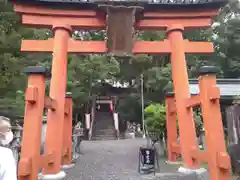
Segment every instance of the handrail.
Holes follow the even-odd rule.
[[[14,134],[14,142],[11,142],[9,145],[5,146],[9,148],[13,151],[15,160],[17,164],[20,159],[20,155],[21,141],[22,138],[20,134],[17,133],[21,132],[20,133],[24,130],[23,129],[21,126],[12,126],[11,128],[12,130],[16,130],[16,132]],[[77,151],[76,150],[81,147],[78,147],[76,146],[78,145],[80,146],[80,142],[77,142],[81,139],[77,138],[76,141],[72,139],[72,144],[73,148],[72,149],[73,157],[77,157],[79,156],[79,152]],[[73,131],[72,138],[76,137],[80,137],[84,135],[81,133],[77,133],[79,132],[75,133]],[[77,128],[73,128],[73,130],[75,129]]]
[[[112,114],[113,119],[114,129],[116,133],[116,137],[118,140],[120,135],[119,130],[119,120],[116,121],[118,122],[115,122],[115,116],[114,114],[116,113],[118,116],[118,113],[116,112],[114,112]],[[116,125],[116,124],[114,123],[118,123],[117,127],[118,126],[117,128]]]
[[[22,130],[23,132],[23,127],[19,126],[11,126],[12,131],[13,130],[17,130],[21,132]]]
[[[92,115],[92,119],[89,132],[89,140],[91,140],[92,136],[92,130],[95,119],[95,117],[94,119]]]

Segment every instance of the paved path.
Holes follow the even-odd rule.
[[[86,141],[81,144],[82,150],[83,155],[81,155],[76,164],[74,168],[69,171],[66,180],[130,180],[139,179],[139,175],[137,171],[138,153],[138,148],[142,145],[144,145],[144,141],[140,139],[134,140],[124,140],[102,141]]]
[[[81,144],[83,156],[82,154],[76,163],[75,167],[69,170],[68,174],[65,180],[139,180],[140,176],[137,171],[138,163],[138,151],[139,147],[144,145],[145,141],[142,139],[137,139],[133,140],[124,140],[102,141],[86,141]]]
[[[81,155],[76,164],[74,168],[73,168],[67,172],[67,177],[63,180],[140,180],[153,179],[153,175],[140,175],[138,172],[138,150],[140,146],[144,146],[145,142],[143,139],[138,139],[132,140],[128,140],[98,141],[84,141],[81,145],[83,155]],[[168,173],[175,173],[179,166],[169,165],[165,165],[164,160],[160,160],[160,168],[161,172]],[[172,176],[170,177],[162,177],[157,179],[166,180],[179,179]],[[207,180],[210,178],[202,178],[201,179]]]

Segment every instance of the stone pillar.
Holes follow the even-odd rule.
[[[116,135],[119,140],[120,133],[119,128],[119,118],[118,114],[116,110],[116,106],[117,102],[115,95],[112,100],[113,110],[113,114],[114,126],[116,131]]]
[[[85,115],[85,126],[88,131],[90,128],[91,121],[90,114],[88,113],[86,114]]]

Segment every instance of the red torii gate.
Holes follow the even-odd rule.
[[[54,175],[59,173],[63,158],[71,149],[66,144],[70,139],[63,141],[63,137],[71,137],[69,130],[65,131],[66,127],[64,126],[65,98],[67,71],[67,53],[97,54],[110,53],[118,49],[112,44],[113,48],[107,48],[107,41],[79,41],[71,39],[72,29],[91,30],[104,30],[107,28],[115,28],[106,19],[106,13],[96,8],[78,10],[63,8],[53,8],[45,6],[15,2],[14,7],[16,12],[22,15],[22,23],[28,26],[52,29],[55,38],[46,40],[23,40],[21,50],[25,52],[48,52],[53,53],[52,68],[52,74],[50,92],[50,104],[57,104],[48,111],[48,124],[45,154],[42,158],[38,153],[40,141],[40,133],[39,129],[41,120],[40,115],[44,106],[43,100],[44,90],[44,70],[40,68],[37,71],[33,69],[28,69],[29,77],[29,82],[26,94],[26,106],[24,122],[24,128],[21,159],[19,165],[19,180],[36,180],[39,167],[45,168],[43,173],[53,177]],[[167,34],[167,39],[163,41],[158,41],[132,42],[132,39],[126,40],[125,44],[133,43],[128,49],[119,49],[123,52],[128,50],[134,54],[171,54],[172,73],[176,103],[176,111],[179,119],[180,135],[181,140],[180,147],[185,166],[193,169],[199,167],[199,158],[193,158],[193,149],[197,151],[198,149],[192,110],[190,106],[186,108],[186,100],[192,101],[196,98],[190,98],[188,83],[188,78],[185,57],[185,53],[213,53],[213,45],[209,42],[193,42],[183,39],[183,31],[210,27],[212,17],[216,15],[221,5],[217,3],[210,7],[188,9],[184,8],[177,9],[171,8],[167,10],[162,9],[152,10],[143,9],[142,16],[136,19],[135,24],[131,24],[138,30],[165,30]],[[212,143],[213,139],[209,137],[208,148],[213,148],[214,151],[208,151],[209,162],[212,180],[230,180],[230,165],[229,158],[226,152],[224,137],[221,129],[218,134],[210,134],[217,137],[219,143]],[[219,114],[220,110],[218,101],[214,101],[211,106],[205,104],[204,117],[209,122],[210,109],[217,113],[216,122],[219,128],[222,128]],[[206,95],[209,87],[204,80],[202,88]],[[117,8],[108,7],[108,13],[115,14]],[[115,39],[115,46],[117,43],[117,35],[109,38]],[[207,103],[208,96],[204,96],[205,100],[201,103]],[[214,90],[212,94],[218,95],[218,90]],[[223,165],[217,167],[216,162]],[[168,133],[172,130],[168,128]],[[28,148],[31,144],[32,148]],[[68,161],[63,163],[71,163]]]

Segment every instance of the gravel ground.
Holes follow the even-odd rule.
[[[76,164],[75,167],[68,171],[65,180],[151,180],[157,179],[166,180],[189,180],[196,180],[194,179],[209,180],[208,176],[204,174],[204,177],[200,178],[190,178],[182,177],[175,173],[179,166],[180,165],[165,165],[164,160],[160,160],[160,172],[169,174],[156,174],[156,176],[151,175],[140,175],[138,172],[138,151],[139,147],[144,145],[145,141],[142,139],[136,139],[134,140],[116,140],[110,141],[84,141],[81,145],[83,155],[81,155]]]

